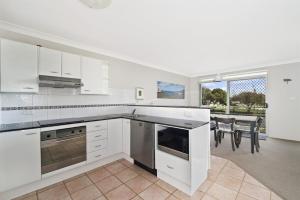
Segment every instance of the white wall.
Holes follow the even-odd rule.
[[[271,137],[292,140],[300,141],[300,128],[299,124],[300,102],[300,63],[293,63],[295,64],[290,64],[273,67],[269,67],[268,80],[268,88],[267,101],[269,104],[269,108],[267,111],[267,119],[268,135]],[[291,78],[292,80],[288,85],[282,80],[285,78]]]

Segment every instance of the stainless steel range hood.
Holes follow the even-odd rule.
[[[62,88],[78,88],[83,86],[82,82],[81,84],[81,79],[72,78],[58,77],[42,75],[39,75],[39,86],[42,87]]]

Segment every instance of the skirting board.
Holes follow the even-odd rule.
[[[115,161],[123,158],[133,163],[133,161],[129,156],[124,153],[121,153],[110,156],[99,161],[85,165],[81,165],[75,168],[74,167],[74,166],[69,167],[69,170],[67,170],[63,169],[61,173],[56,173],[52,175],[54,176],[45,176],[40,180],[20,187],[1,193],[0,194],[0,199],[3,200],[9,200],[26,194],[54,184],[65,180],[71,178],[75,176],[89,171]]]

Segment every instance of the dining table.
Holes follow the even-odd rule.
[[[255,143],[255,133],[257,125],[257,116],[247,116],[237,115],[233,115],[221,114],[223,115],[217,114],[211,114],[212,119],[213,118],[215,117],[224,118],[235,118],[235,124],[234,128],[237,134],[235,136],[235,142],[236,146],[239,146],[241,142],[241,138],[243,133],[247,133],[250,134],[251,146],[251,153],[254,154],[255,150],[254,152],[255,145],[259,145]],[[211,121],[211,130],[213,130],[212,128],[216,129],[216,126]],[[259,148],[258,146],[257,150]]]

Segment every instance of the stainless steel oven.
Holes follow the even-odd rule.
[[[41,166],[42,174],[44,174],[69,166],[86,161],[86,126],[79,126],[75,127],[53,130],[43,131],[41,133]]]
[[[157,134],[157,143],[158,149],[165,152],[179,157],[184,159],[189,160],[189,131],[184,129],[176,128],[172,127],[160,126],[158,131]]]

